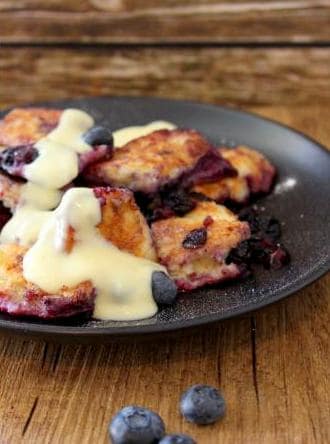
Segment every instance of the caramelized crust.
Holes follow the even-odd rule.
[[[272,184],[276,172],[274,166],[259,152],[245,146],[240,146],[235,149],[221,148],[220,151],[223,157],[231,163],[232,165],[238,172],[239,177],[243,177],[247,179],[250,190],[253,193],[264,192],[268,192]]]
[[[125,186],[134,191],[140,191],[146,193],[151,193],[156,191],[161,187],[168,183],[176,180],[186,172],[192,169],[197,164],[198,160],[208,152],[211,148],[208,142],[197,132],[193,130],[162,130],[156,131],[146,136],[133,140],[121,148],[116,149],[111,160],[95,164],[89,167],[86,172],[86,177],[93,182],[102,183],[118,186]]]
[[[103,238],[111,242],[118,248],[136,256],[155,261],[156,256],[149,228],[143,216],[135,202],[133,194],[130,190],[122,188],[98,187],[93,190],[100,203],[101,209],[101,221],[97,227]],[[67,253],[70,253],[75,243],[75,231],[73,227],[69,226],[66,233],[66,237],[64,241],[64,248]]]
[[[239,221],[235,215],[226,208],[211,202],[200,202],[195,209],[183,217],[174,217],[152,223],[152,234],[160,263],[167,267],[170,275],[175,279],[176,283],[181,290],[190,290],[208,284],[216,283],[230,278],[234,278],[240,275],[240,269],[234,264],[226,264],[225,260],[230,250],[249,237],[250,231],[247,223]],[[185,248],[185,240],[192,234],[193,230],[206,230],[206,242],[193,248]]]
[[[94,188],[94,195],[100,200],[101,206],[102,218],[101,222],[98,226],[99,231],[103,237],[111,242],[120,249],[128,252],[136,256],[145,258],[151,260],[156,260],[156,256],[152,241],[150,230],[134,199],[133,193],[127,189],[106,187],[108,188]]]
[[[224,178],[210,183],[197,185],[194,187],[194,191],[203,194],[211,199],[221,203],[228,199],[236,202],[243,203],[247,201],[251,193],[265,193],[270,191],[276,172],[274,167],[270,163],[262,154],[250,148],[244,146],[240,146],[234,149],[222,148],[219,150],[224,158],[236,169],[238,176],[231,178]]]
[[[193,191],[200,193],[217,202],[222,203],[229,199],[235,202],[242,203],[246,202],[250,194],[249,187],[245,178],[239,177],[238,176],[233,178],[224,178],[214,182],[207,183],[196,185],[193,189]]]
[[[36,316],[42,318],[67,317],[75,314],[93,310],[95,295],[95,291],[91,282],[87,281],[71,288],[63,286],[57,294],[48,294],[35,285],[25,280],[23,276],[22,265],[23,257],[27,249],[21,246],[12,244],[0,245],[0,310],[11,314],[20,315]]]
[[[16,108],[8,113],[0,123],[0,147],[10,147],[34,143],[46,135],[57,126],[62,111],[53,109],[39,108]]]

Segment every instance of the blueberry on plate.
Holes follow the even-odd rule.
[[[180,409],[183,416],[190,422],[203,425],[213,423],[224,416],[226,407],[224,399],[216,388],[206,385],[199,384],[191,387],[182,395],[180,403]]]
[[[166,273],[158,271],[154,271],[152,275],[152,291],[153,297],[156,303],[160,305],[169,305],[174,303],[177,295],[177,288],[174,282]]]
[[[173,434],[171,435],[167,435],[159,441],[159,444],[196,444],[196,441],[194,440],[189,436],[185,434]]]
[[[196,204],[195,200],[191,196],[185,189],[181,188],[171,188],[163,191],[161,194],[162,205],[166,208],[171,209],[176,215],[180,216],[184,215],[190,211],[195,208]]]
[[[38,156],[38,150],[34,147],[32,143],[27,145],[18,146],[16,147],[12,147],[2,150],[0,154],[0,167],[8,173],[12,175],[22,176],[23,170],[25,165],[32,163]]]
[[[92,146],[104,145],[113,146],[113,136],[111,131],[107,128],[103,126],[94,126],[85,133],[83,137],[84,141],[88,144]]]
[[[109,434],[112,444],[151,444],[158,443],[161,438],[165,435],[165,426],[163,421],[159,415],[146,408],[134,406],[126,406],[115,415],[109,426]]]
[[[205,227],[195,229],[188,233],[182,243],[183,248],[188,249],[196,249],[201,247],[206,244],[207,238],[207,231]]]

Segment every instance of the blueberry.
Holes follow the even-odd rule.
[[[162,439],[159,442],[159,444],[196,444],[196,441],[191,438],[190,436],[183,434],[174,434],[170,435],[167,435]]]
[[[182,242],[182,246],[186,249],[196,249],[201,247],[206,244],[207,238],[207,231],[205,227],[195,229],[188,233]]]
[[[220,394],[217,389],[207,385],[198,384],[191,387],[182,395],[180,405],[181,412],[185,419],[196,424],[209,424],[213,423],[224,416],[226,407],[224,399]]]
[[[184,189],[180,188],[174,188],[172,189],[165,189],[161,194],[162,201],[162,205],[171,209],[176,215],[180,216],[184,215],[196,207],[196,203],[194,200]]]
[[[153,297],[156,303],[161,305],[163,304],[168,305],[173,304],[176,298],[177,294],[177,288],[174,282],[166,273],[158,271],[154,271],[152,275],[152,291]]]
[[[88,144],[92,146],[104,145],[113,146],[113,136],[111,131],[107,128],[103,126],[94,126],[85,133],[83,137],[85,142]]]
[[[247,208],[243,208],[239,213],[239,218],[241,221],[245,221],[249,223],[250,227],[252,233],[256,232],[259,230],[259,226],[258,217],[256,212],[253,208],[249,207]]]
[[[165,426],[163,421],[159,415],[146,408],[134,406],[126,406],[115,415],[109,426],[109,434],[113,444],[151,444],[158,443],[161,438],[165,435]]]
[[[279,245],[275,248],[277,249],[271,253],[269,257],[269,267],[273,269],[279,269],[286,265],[290,262],[290,256],[286,249]]]
[[[232,249],[228,255],[226,259],[226,264],[233,262],[236,264],[247,263],[250,261],[251,257],[251,252],[250,243],[246,240],[239,243],[237,247]]]
[[[2,169],[6,171],[10,174],[17,175],[21,176],[24,166],[33,162],[38,156],[38,152],[36,148],[31,144],[27,144],[29,145],[24,145],[5,149],[1,152],[0,157],[0,164]]]
[[[265,232],[266,236],[270,237],[274,242],[278,240],[281,236],[281,226],[278,220],[274,218],[270,218],[268,221],[267,227],[265,228]]]

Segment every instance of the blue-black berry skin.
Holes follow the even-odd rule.
[[[176,299],[177,293],[177,288],[174,282],[166,273],[158,271],[154,271],[152,275],[152,291],[153,297],[155,301],[158,305],[170,305],[174,303]]]
[[[195,440],[193,440],[190,436],[183,434],[173,434],[171,435],[167,435],[159,441],[159,444],[197,444]]]
[[[207,231],[205,227],[201,227],[203,228],[194,229],[189,233],[187,235],[182,242],[182,244],[183,248],[188,249],[196,249],[201,247],[206,244],[207,238]]]
[[[113,137],[112,133],[108,128],[101,126],[94,126],[85,133],[83,137],[85,142],[90,145],[93,146],[104,145],[113,146]]]
[[[197,424],[204,425],[213,423],[224,416],[226,408],[224,399],[216,388],[206,385],[199,384],[191,387],[182,395],[180,403],[180,409],[183,416],[190,422]]]
[[[163,421],[159,415],[146,408],[135,406],[126,406],[116,414],[109,425],[109,434],[112,444],[156,444],[165,434],[165,426]]]

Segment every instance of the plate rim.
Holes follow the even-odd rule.
[[[136,334],[140,335],[165,333],[193,327],[197,327],[250,313],[285,299],[311,284],[326,274],[330,269],[330,255],[315,269],[301,280],[294,284],[288,294],[285,288],[278,292],[275,296],[261,301],[238,307],[224,313],[219,312],[185,320],[177,320],[169,323],[110,327],[90,327],[44,324],[35,323],[23,320],[17,321],[16,318],[10,319],[0,319],[0,330],[7,332],[13,331],[19,334],[25,334],[33,336],[40,334],[44,336],[51,335],[55,338],[67,337],[87,339],[96,338],[128,336]],[[210,110],[221,110],[238,114],[267,122],[280,128],[288,130],[311,143],[323,153],[330,155],[330,151],[322,144],[312,137],[288,125],[279,122],[271,118],[262,116],[252,111],[242,110],[230,105],[221,105],[198,101],[156,97],[140,96],[115,96],[101,95],[99,96],[81,96],[56,100],[41,101],[16,105],[0,109],[0,118],[15,107],[44,106],[50,106],[62,103],[74,101],[86,101],[95,99],[110,100],[122,100],[137,101],[144,100],[157,102],[170,103],[176,102],[188,105],[203,107]]]

